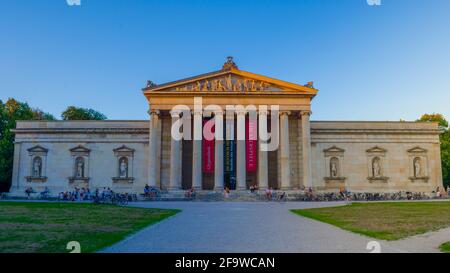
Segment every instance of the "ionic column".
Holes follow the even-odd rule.
[[[182,163],[182,156],[181,158],[182,150],[182,140],[175,140],[173,136],[171,136],[171,140],[170,163],[170,180],[169,189],[181,189]],[[172,111],[170,112],[172,119],[172,125],[180,119],[181,111]]]
[[[158,183],[159,183],[158,179],[160,171],[158,167],[159,166],[158,161],[158,149],[160,149],[160,146],[158,146],[158,141],[161,137],[159,127],[160,121],[159,117],[160,113],[159,110],[150,110],[149,113],[150,117],[149,136],[149,155],[148,178],[148,182],[149,186],[154,187],[159,187]]]
[[[224,161],[223,146],[224,144],[222,138],[223,140],[223,132],[221,137],[220,135],[220,139],[215,138],[215,158],[214,181],[214,190],[219,191],[223,190],[224,186]],[[223,112],[220,112],[216,111],[215,113],[214,111],[215,117],[214,117],[216,124],[215,128],[217,132],[217,123],[221,123],[223,129]]]
[[[262,144],[266,143],[267,145],[267,142],[262,142],[264,141],[260,138],[258,142],[259,143],[258,158],[258,186],[260,189],[264,189],[268,188],[268,152],[261,149],[262,145]],[[261,131],[267,132],[267,110],[259,110],[259,127]],[[261,118],[261,116],[265,116],[265,118]]]
[[[193,152],[192,169],[193,167],[192,174],[192,187],[197,190],[202,189],[202,132],[203,134],[202,125],[202,111],[193,111],[194,121],[194,125]]]
[[[246,190],[246,157],[245,134],[245,123],[246,111],[236,111],[237,117],[237,133],[236,156],[236,182],[238,190]]]
[[[301,112],[302,120],[302,141],[303,161],[302,159],[303,165],[303,185],[306,187],[312,187],[312,182],[311,159],[311,149],[310,122],[310,116],[311,112],[309,111],[303,111]]]
[[[290,166],[289,139],[289,117],[290,111],[281,111],[280,114],[280,150],[281,186],[282,189],[289,189],[291,186],[290,180],[291,176]]]

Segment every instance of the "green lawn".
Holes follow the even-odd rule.
[[[121,240],[128,235],[177,213],[179,210],[169,210],[121,207],[117,206],[73,203],[32,203],[0,202],[0,252],[7,253],[27,252],[50,253],[54,252],[63,253],[69,252],[66,248],[67,243],[71,241],[78,241],[81,246],[81,252],[94,252]]]
[[[440,250],[445,253],[450,253],[450,242],[446,242],[448,243],[445,243],[440,246]]]
[[[375,238],[387,240],[395,240],[430,231],[436,230],[450,226],[450,202],[385,202],[381,203],[354,203],[350,205],[341,207],[320,208],[312,209],[292,210],[296,214],[334,225],[346,230],[369,236]]]

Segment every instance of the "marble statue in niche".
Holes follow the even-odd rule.
[[[75,168],[76,172],[75,173],[75,177],[79,178],[83,178],[85,173],[84,171],[85,167],[84,158],[82,157],[77,157],[75,163]]]
[[[414,177],[420,177],[421,175],[421,159],[418,157],[416,157],[413,162],[414,168]]]
[[[128,159],[126,157],[122,157],[119,161],[119,177],[122,178],[127,178],[128,176]]]
[[[33,177],[41,177],[42,175],[42,161],[41,157],[35,157],[33,160],[33,174],[32,172]]]
[[[330,159],[330,176],[333,178],[335,178],[339,176],[338,170],[338,166],[339,162],[338,158],[334,157]]]
[[[372,161],[372,176],[375,177],[381,177],[381,167],[380,158],[378,157],[374,157]]]

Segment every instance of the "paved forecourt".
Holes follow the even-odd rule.
[[[234,252],[255,253],[268,252],[272,253],[285,252],[371,252],[366,249],[368,242],[373,241],[373,239],[339,229],[333,226],[298,216],[290,212],[290,209],[343,205],[345,202],[327,203],[320,203],[290,202],[286,203],[270,202],[144,202],[134,204],[140,207],[165,208],[175,208],[182,209],[182,212],[168,219],[147,228],[110,247],[106,248],[101,252],[200,252],[204,253],[217,252]],[[388,243],[381,241],[381,251],[386,252],[403,252],[407,250],[392,246]]]

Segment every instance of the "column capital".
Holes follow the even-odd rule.
[[[212,117],[214,115],[223,115],[225,111],[222,109],[210,109],[212,110],[205,109],[204,111],[203,109],[203,114],[207,117]]]
[[[203,116],[203,110],[199,109],[195,109],[197,110],[192,110],[191,113],[193,115],[198,115]]]
[[[181,114],[183,111],[181,110],[171,110],[170,113],[171,117],[174,118],[179,118]]]
[[[310,116],[312,115],[312,112],[308,110],[304,110],[306,111],[301,111],[300,114],[302,116],[307,116],[305,115]]]
[[[267,109],[258,109],[257,112],[259,115],[268,115],[269,114],[269,110]]]
[[[155,115],[160,116],[160,111],[157,109],[151,109],[146,112],[150,115]]]
[[[229,113],[231,112],[226,111],[225,112],[225,119],[230,120],[234,120],[235,116],[234,114],[236,114],[232,111],[231,111],[232,114]]]
[[[219,111],[213,111],[213,114],[216,115],[220,115],[220,116],[224,115],[225,111],[221,110]]]
[[[235,110],[236,115],[240,116],[248,114],[247,113],[247,111],[242,109],[239,109]]]
[[[282,116],[287,115],[287,116],[291,115],[291,111],[288,111],[284,110],[279,112],[280,114],[278,115]]]

